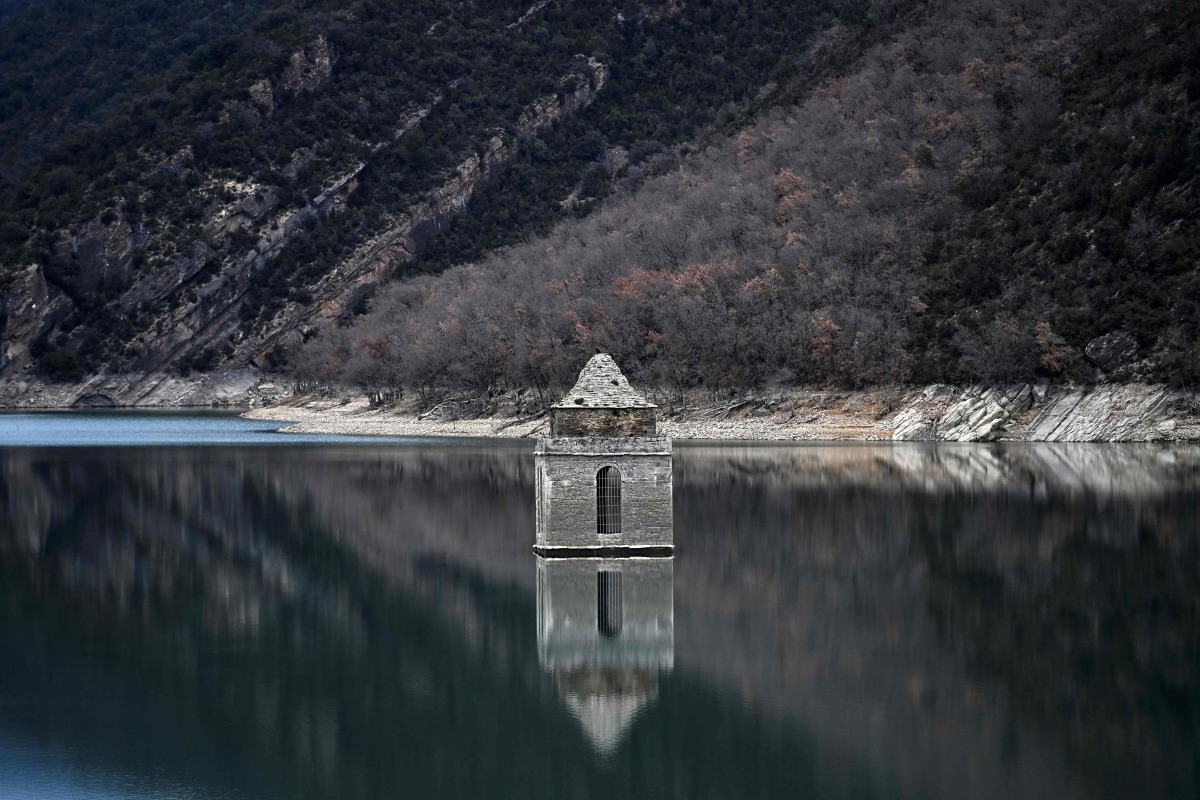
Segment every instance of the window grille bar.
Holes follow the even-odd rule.
[[[597,533],[603,535],[621,534],[621,475],[615,467],[607,466],[600,469],[596,476],[597,499]]]

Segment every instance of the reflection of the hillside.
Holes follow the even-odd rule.
[[[1012,493],[1036,498],[1076,496],[1113,497],[1153,496],[1194,486],[1200,471],[1200,447],[1151,444],[1051,444],[1037,443],[967,444],[900,443],[894,444],[718,447],[698,445],[678,448],[677,482],[709,486],[728,480],[753,478],[759,483],[795,490],[825,487],[844,489],[852,485],[879,490],[914,490],[941,493]]]
[[[711,784],[727,795],[779,795],[783,784],[755,785],[736,762],[763,757],[792,787],[836,775],[860,775],[866,761],[903,794],[926,796],[1105,796],[1105,792],[1161,796],[1197,781],[1195,710],[1200,707],[1197,532],[1200,522],[1194,452],[1135,447],[1118,456],[1090,444],[1078,452],[1125,466],[1084,484],[1012,467],[1016,446],[973,448],[913,446],[923,464],[983,464],[967,479],[929,479],[897,465],[903,447],[681,448],[676,453],[676,543],[672,676],[651,689],[650,668],[614,681],[603,671],[579,670],[548,680],[530,619],[538,616],[529,534],[534,525],[532,456],[527,449],[220,451],[0,453],[0,591],[6,620],[17,628],[58,630],[44,647],[144,690],[193,739],[216,738],[254,763],[290,796],[370,797],[400,792],[451,797],[495,790],[482,773],[463,769],[455,754],[480,752],[480,771],[526,760],[559,765],[545,774],[524,776],[528,796],[563,796],[577,782],[597,782],[621,797],[646,789],[620,770],[650,759],[674,765],[670,796]],[[564,697],[649,697],[597,772],[595,750],[564,706]],[[97,704],[78,701],[55,733],[111,740]],[[18,719],[17,706],[0,706],[0,723]],[[820,742],[817,759],[796,724]],[[811,765],[788,764],[806,747]]]
[[[657,697],[660,673],[669,673],[674,663],[673,559],[537,559],[537,584],[538,657],[543,670],[552,674],[555,691],[579,721],[594,748],[602,755],[610,754],[620,743],[637,715]]]
[[[1142,787],[1132,796],[1161,796],[1196,779],[1194,711],[1200,698],[1200,676],[1192,665],[1200,664],[1200,587],[1197,583],[1200,487],[1184,468],[1145,491],[1105,492],[1103,480],[1082,492],[1054,487],[1040,494],[1018,481],[938,484],[905,490],[913,476],[893,470],[890,447],[761,448],[726,454],[719,448],[678,449],[676,520],[681,531],[676,587],[677,663],[698,663],[767,707],[785,708],[814,724],[826,739],[876,742],[905,786],[923,786],[927,794],[986,796],[1005,784],[1013,796],[1048,796],[1062,790],[1066,762],[1093,787]],[[828,475],[817,467],[828,454]],[[1181,707],[1169,697],[1189,698]]]
[[[654,679],[646,671],[564,670],[558,695],[539,664],[526,523],[512,533],[524,580],[509,580],[503,556],[486,573],[457,555],[483,539],[501,555],[509,532],[493,528],[508,506],[512,472],[491,469],[500,454],[466,454],[456,471],[441,457],[358,462],[313,452],[172,454],[164,451],[0,454],[0,515],[0,673],[6,693],[36,691],[19,703],[0,704],[0,740],[42,743],[85,775],[173,774],[177,786],[214,786],[219,795],[366,798],[397,795],[461,797],[508,793],[529,797],[561,797],[584,785],[611,796],[691,797],[695,780],[722,796],[771,796],[774,788],[831,785],[833,797],[851,794],[860,777],[828,777],[812,757],[812,743],[792,725],[768,724],[696,679],[649,687],[670,661],[669,648],[654,659]],[[653,698],[673,709],[634,725],[641,747],[618,749],[601,763],[561,699],[586,705],[598,697]],[[418,514],[402,523],[415,540],[393,546],[374,513],[389,523],[405,497],[419,510],[436,508],[432,493],[448,493],[444,528],[420,529],[433,520]],[[661,778],[636,768],[646,758],[664,766]],[[718,729],[734,743],[715,747],[705,727]],[[743,769],[751,755],[763,766],[759,772]],[[353,516],[363,528],[343,526]]]

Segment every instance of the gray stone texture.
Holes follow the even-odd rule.
[[[1138,344],[1136,339],[1127,332],[1122,330],[1113,332],[1096,338],[1089,341],[1084,350],[1086,356],[1095,364],[1106,372],[1111,372],[1129,363],[1136,355],[1138,351]]]
[[[615,409],[644,408],[653,409],[657,407],[633,389],[610,355],[598,354],[591,358],[583,368],[575,385],[553,408],[573,409],[577,407]]]
[[[1178,423],[1171,417],[1195,401],[1187,393],[1166,387],[1131,384],[1110,384],[1093,387],[1051,387],[1047,385],[1019,384],[1007,387],[971,386],[960,392],[956,387],[931,385],[913,403],[896,415],[892,423],[894,441],[1008,441],[1015,440],[1073,442],[1124,441],[1150,441],[1172,438]]]
[[[654,410],[641,408],[629,409],[575,409],[551,408],[551,435],[557,437],[653,437],[656,432],[656,419]]]
[[[541,439],[535,452],[537,507],[537,548],[670,547],[673,541],[671,441],[666,437],[622,438],[570,438]],[[597,532],[596,475],[605,465],[614,467],[621,473],[621,533],[602,535]]]

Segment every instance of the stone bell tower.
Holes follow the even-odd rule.
[[[540,439],[534,454],[537,473],[537,530],[535,552],[544,557],[580,557],[671,556],[673,552],[672,511],[672,445],[669,437],[656,435],[656,406],[634,391],[610,355],[600,354],[591,358],[568,394],[550,409],[551,437]]]

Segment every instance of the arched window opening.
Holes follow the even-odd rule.
[[[621,534],[621,475],[615,467],[607,466],[600,469],[596,478],[597,506],[597,533],[602,534]]]
[[[600,570],[597,575],[597,625],[599,633],[604,637],[609,638],[615,637],[621,632],[623,619],[621,572],[614,570]]]

